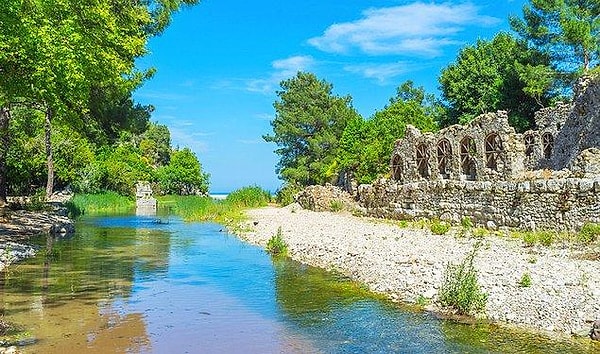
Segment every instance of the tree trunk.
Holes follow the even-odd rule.
[[[47,106],[45,114],[45,143],[47,159],[47,173],[46,198],[50,198],[53,192],[54,176],[54,169],[52,149],[51,140],[51,131],[52,109]]]
[[[9,143],[9,132],[10,110],[8,107],[0,107],[0,208],[7,206],[7,174],[6,161],[8,153]]]

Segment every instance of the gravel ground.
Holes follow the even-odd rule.
[[[282,208],[271,207],[249,210],[248,230],[239,237],[264,247],[280,226],[291,257],[304,263],[327,269],[334,269],[370,287],[373,291],[387,294],[393,301],[416,302],[419,297],[430,298],[435,307],[439,287],[447,264],[460,262],[480,243],[475,259],[480,284],[488,299],[485,316],[489,319],[532,329],[584,335],[590,330],[593,321],[600,317],[600,274],[597,270],[600,261],[580,260],[581,251],[564,245],[525,247],[523,241],[506,236],[488,236],[481,238],[458,236],[459,230],[453,230],[445,235],[434,235],[427,229],[407,229],[388,221],[358,217],[343,213],[315,212],[301,209],[297,204]],[[525,273],[531,276],[531,286],[523,287],[518,284]]]

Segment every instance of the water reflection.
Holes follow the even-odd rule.
[[[44,353],[104,352],[118,353],[157,352],[341,353],[366,352],[513,352],[525,349],[530,352],[581,352],[593,349],[503,332],[487,326],[467,326],[439,320],[428,313],[409,311],[375,297],[356,284],[340,276],[287,260],[272,261],[261,249],[241,242],[233,236],[220,232],[221,226],[214,224],[187,224],[178,219],[162,216],[164,222],[158,223],[154,218],[135,216],[86,218],[77,224],[77,233],[71,240],[40,239],[39,243],[46,248],[38,257],[11,268],[0,279],[0,306],[6,320],[20,324],[28,331],[21,339],[35,343],[25,347],[25,351]]]

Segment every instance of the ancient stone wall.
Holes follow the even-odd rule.
[[[504,226],[523,228],[577,229],[587,222],[600,222],[600,79],[584,78],[575,86],[573,103],[559,103],[553,107],[540,110],[535,116],[536,128],[519,135],[509,126],[506,112],[501,111],[482,115],[466,125],[454,125],[435,133],[423,133],[409,125],[404,138],[397,141],[391,159],[391,179],[381,179],[370,185],[362,185],[357,188],[356,197],[366,213],[373,216],[408,219],[421,217],[446,219],[458,222],[467,216],[480,225],[491,227]]]
[[[427,181],[399,184],[395,181],[384,179],[379,180],[371,185],[363,185],[359,187],[359,203],[369,215],[396,219],[437,218],[458,223],[465,217],[469,217],[475,224],[492,228],[499,226],[506,226],[527,229],[543,228],[577,230],[586,222],[600,222],[600,175],[594,179],[587,178],[539,179],[528,181],[461,181],[447,180]]]

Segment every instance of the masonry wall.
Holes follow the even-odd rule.
[[[600,176],[594,179],[588,178],[542,179],[518,182],[504,181],[493,182],[485,181],[460,181],[448,180],[426,181],[404,184],[383,178],[370,185],[360,185],[358,192],[359,202],[371,216],[399,219],[437,218],[458,223],[463,217],[469,217],[478,225],[490,227],[505,226],[527,229],[577,229],[587,222],[600,222]]]

